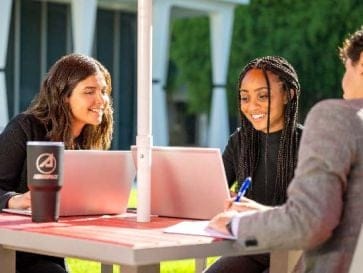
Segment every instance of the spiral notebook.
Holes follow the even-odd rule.
[[[111,151],[89,150],[66,150],[64,154],[64,181],[60,194],[60,216],[96,215],[109,214],[120,214],[126,212],[127,206],[132,184],[135,178],[136,172],[132,156],[130,151]],[[31,215],[31,210],[2,209],[6,212]]]

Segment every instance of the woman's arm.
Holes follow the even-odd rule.
[[[21,208],[26,207],[28,203],[27,199],[28,199],[27,195],[23,196],[19,195],[16,191],[20,189],[20,183],[26,183],[26,181],[21,181],[22,173],[25,177],[26,159],[26,143],[29,133],[25,131],[29,130],[26,122],[23,122],[23,114],[10,121],[9,123],[0,136],[0,209],[8,207],[8,205]],[[13,199],[12,200],[9,205],[9,199]],[[24,192],[26,192],[25,188]]]

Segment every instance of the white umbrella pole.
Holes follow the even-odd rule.
[[[137,137],[136,139],[137,149],[137,222],[150,222],[151,170],[151,155],[152,137],[151,133],[152,129],[151,117],[152,101],[151,97],[152,75],[151,63],[152,55],[152,0],[138,0],[138,30],[137,66]]]

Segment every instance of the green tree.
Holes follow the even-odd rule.
[[[195,18],[174,21],[172,27],[170,58],[174,68],[168,76],[176,79],[172,82],[168,81],[171,91],[185,87],[187,88],[188,98],[188,109],[190,113],[208,112],[211,98],[211,72],[209,26],[208,18]]]
[[[299,76],[302,90],[300,107],[303,121],[306,113],[320,99],[341,97],[341,80],[344,68],[338,57],[338,49],[346,35],[358,29],[362,24],[363,2],[356,0],[308,0],[304,1],[288,0],[251,0],[249,5],[239,6],[236,10],[227,86],[230,114],[235,116],[237,112],[236,86],[239,74],[244,65],[253,58],[266,55],[279,55],[285,57],[296,69]],[[194,18],[192,19],[175,21],[172,31],[171,58],[180,74],[176,77],[179,85],[183,82],[187,87],[190,104],[189,111],[209,111],[211,84],[211,73],[209,37],[209,23],[207,18]]]

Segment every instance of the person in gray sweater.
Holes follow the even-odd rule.
[[[251,200],[245,198],[239,203],[232,203],[229,211],[217,215],[210,222],[210,227],[226,233],[231,233],[237,236],[236,247],[241,248],[257,247],[270,250],[281,249],[303,249],[303,259],[294,272],[325,273],[348,273],[362,224],[363,216],[363,96],[363,27],[346,39],[340,49],[340,56],[346,69],[342,82],[345,100],[339,99],[333,99],[322,101],[313,107],[307,116],[299,150],[297,168],[293,179],[288,189],[288,199],[284,205],[275,207],[265,207],[258,210],[251,210],[250,207],[256,207]],[[236,205],[240,211],[233,213]],[[247,211],[241,212],[244,206]]]

